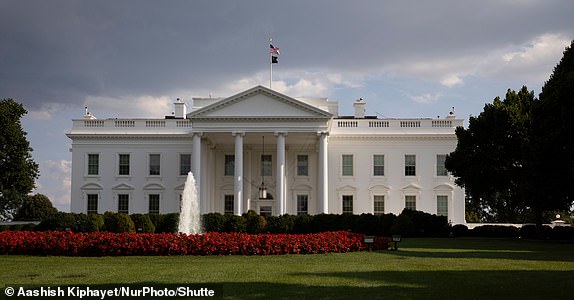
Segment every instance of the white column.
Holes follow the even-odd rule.
[[[286,204],[285,197],[285,138],[288,133],[282,132],[276,132],[275,134],[277,137],[277,159],[276,182],[276,200],[277,206],[276,211],[276,215],[281,215],[285,214],[285,208]]]
[[[318,209],[317,213],[321,213],[328,214],[328,150],[328,139],[327,141],[328,133],[326,132],[318,132],[319,140],[319,154],[318,187]]]
[[[197,194],[199,197],[200,213],[206,213],[207,205],[203,201],[203,197],[201,189],[201,144],[202,132],[193,132],[192,135],[192,142],[193,146],[192,157],[193,162],[192,163],[192,171],[196,184]]]
[[[241,215],[243,212],[243,138],[245,134],[244,132],[234,132],[232,133],[235,137],[235,168],[234,172],[235,177],[234,182],[234,215]]]

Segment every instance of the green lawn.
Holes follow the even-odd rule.
[[[215,283],[221,284],[226,298],[240,299],[251,298],[295,299],[299,298],[318,299],[371,299],[375,298],[426,299],[570,299],[574,282],[574,243],[501,239],[482,239],[458,238],[454,239],[405,239],[399,246],[399,251],[365,252],[342,254],[270,256],[186,257],[102,257],[98,258],[64,257],[0,256],[0,287],[11,284],[60,285],[70,286],[87,285],[94,287],[107,284],[136,283],[164,284]]]

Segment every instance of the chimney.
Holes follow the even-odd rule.
[[[355,118],[357,119],[361,119],[365,118],[365,101],[361,98],[357,100],[356,99],[353,105],[355,114],[354,115]]]
[[[185,119],[186,117],[187,112],[186,109],[187,108],[185,103],[179,98],[178,97],[175,103],[174,101],[174,117],[177,119]]]

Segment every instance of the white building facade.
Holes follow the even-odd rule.
[[[176,101],[174,115],[161,119],[97,119],[87,113],[83,119],[73,120],[73,126],[67,135],[72,141],[71,211],[79,213],[101,213],[108,211],[131,213],[162,213],[179,212],[181,195],[188,172],[192,173],[196,180],[202,213],[214,212],[240,214],[253,210],[263,215],[341,213],[399,214],[405,207],[445,216],[454,224],[465,223],[464,190],[454,184],[454,178],[444,169],[444,158],[456,148],[455,127],[463,125],[463,120],[450,116],[439,119],[382,119],[365,115],[365,101],[354,101],[354,116],[339,116],[338,103],[322,98],[295,99],[264,87],[258,86],[225,99],[195,98],[190,113],[182,101]]]

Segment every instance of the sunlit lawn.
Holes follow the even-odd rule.
[[[0,287],[12,284],[57,285],[67,286],[86,285],[96,287],[100,285],[130,283],[163,284],[217,283],[222,285],[225,297],[239,299],[250,298],[291,299],[303,298],[316,299],[371,299],[375,298],[426,299],[570,299],[574,282],[574,243],[501,239],[459,239],[404,239],[397,251],[369,252],[317,255],[198,257],[54,257],[0,256]]]

